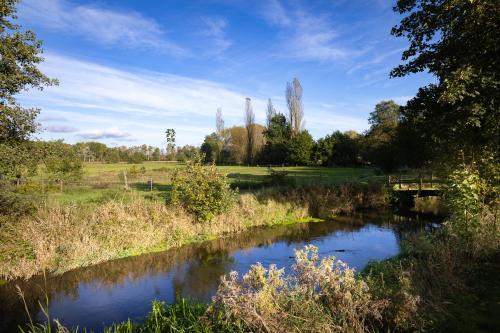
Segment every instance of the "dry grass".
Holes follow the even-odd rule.
[[[278,203],[272,200],[262,203],[258,202],[253,195],[245,194],[240,197],[239,205],[227,213],[216,218],[211,223],[199,223],[180,208],[166,205],[160,202],[149,202],[138,196],[134,196],[128,201],[111,201],[95,206],[62,205],[56,204],[46,209],[40,209],[34,217],[26,217],[16,221],[10,221],[0,226],[0,276],[9,279],[21,277],[27,278],[44,270],[51,272],[62,272],[75,268],[89,265],[116,258],[157,250],[162,250],[195,241],[218,237],[224,234],[238,232],[253,226],[274,224],[291,219],[299,220],[308,216],[307,208],[295,206],[289,203]]]
[[[343,185],[336,187],[325,187],[313,189],[302,188],[283,190],[266,190],[253,194],[241,194],[236,205],[229,211],[206,223],[201,223],[181,208],[158,201],[150,201],[133,192],[103,203],[69,204],[54,203],[46,207],[40,207],[34,215],[8,221],[0,226],[0,277],[7,279],[26,278],[45,271],[58,273],[112,259],[167,249],[189,243],[221,237],[226,234],[236,233],[255,226],[260,226],[291,223],[313,217],[327,218],[339,213],[344,213],[381,203],[382,191],[369,187],[360,187],[352,185]]]

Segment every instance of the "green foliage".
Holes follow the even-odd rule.
[[[43,144],[45,152],[44,162],[45,170],[48,174],[49,178],[57,181],[68,180],[76,180],[82,178],[83,172],[82,163],[72,146],[61,141],[53,141],[49,142],[44,142]]]
[[[171,305],[165,305],[165,303],[157,301],[153,301],[152,305],[152,309],[145,321],[141,324],[132,324],[130,320],[124,323],[114,325],[105,329],[105,333],[162,332],[209,332],[208,328],[203,327],[200,319],[204,314],[206,310],[206,305],[199,303],[190,302],[183,299]]]
[[[397,144],[397,130],[399,122],[400,110],[400,106],[393,101],[382,101],[375,106],[375,110],[370,115],[369,122],[371,126],[363,140],[363,157],[372,164],[386,171],[390,171],[398,166],[400,162],[398,157]]]
[[[487,190],[487,185],[481,178],[478,170],[475,164],[470,165],[462,165],[461,168],[454,170],[449,176],[445,194],[447,204],[452,215],[450,220],[453,230],[461,235],[467,237],[476,232],[480,224],[479,216],[484,204],[485,195]]]
[[[5,144],[0,143],[0,178],[11,179],[17,179],[19,180],[35,174],[42,155],[39,149],[39,146],[33,142],[27,141],[22,142]]]
[[[305,130],[298,133],[294,134],[290,140],[287,145],[287,161],[289,164],[304,165],[309,165],[311,161],[311,156],[313,144],[314,142],[312,137],[307,130]]]
[[[206,136],[202,145],[200,149],[205,156],[204,161],[206,163],[215,163],[220,161],[222,151],[223,143],[221,139],[217,133],[213,133]]]
[[[327,166],[331,166],[335,165],[342,166],[353,166],[359,164],[360,147],[358,135],[350,133],[343,133],[339,131],[335,131],[335,132],[317,140],[313,147],[313,159],[316,164]]]
[[[41,88],[45,85],[50,85],[57,82],[50,79],[40,72],[37,66],[44,59],[39,55],[42,53],[41,42],[32,31],[20,31],[20,26],[12,21],[16,19],[16,4],[20,1],[16,0],[0,0],[0,69],[1,73],[0,78],[0,104],[2,105],[15,103],[14,95],[25,89],[32,87],[36,87]]]
[[[17,106],[5,106],[0,104],[0,144],[20,142],[28,140],[32,134],[36,133],[39,124],[36,121],[36,117],[38,116],[39,110],[33,109],[24,109]]]
[[[287,144],[290,138],[290,127],[287,122],[286,117],[282,114],[279,113],[274,115],[270,118],[268,126],[264,134],[266,139],[266,143],[261,154],[261,162],[265,164],[282,164],[286,162],[287,158]]]
[[[448,165],[456,165],[462,162],[456,158],[462,155],[469,162],[486,153],[492,153],[498,164],[500,150],[498,149],[500,124],[500,103],[498,91],[500,87],[498,47],[498,31],[500,27],[500,8],[495,0],[455,0],[451,1],[421,0],[413,1],[399,0],[394,10],[404,15],[399,25],[395,26],[392,31],[393,36],[408,38],[410,45],[401,57],[404,63],[393,69],[391,76],[400,77],[415,73],[425,71],[437,76],[437,82],[420,89],[416,97],[409,101],[402,111],[404,122],[408,122],[417,130],[422,145],[426,143],[432,150],[433,158]]]
[[[178,148],[176,156],[177,156],[177,160],[181,162],[186,162],[193,159],[198,152],[199,154],[200,149],[194,146],[190,145],[185,145],[185,146]],[[158,149],[158,157],[160,153]]]
[[[218,215],[228,210],[235,202],[235,192],[231,189],[226,177],[217,171],[215,165],[206,166],[202,165],[202,158],[199,154],[193,161],[189,162],[185,168],[176,170],[172,180],[172,185],[171,198],[172,202],[181,205],[189,212],[195,215],[199,221],[209,221]]]
[[[36,209],[35,201],[28,195],[24,194],[20,194],[13,191],[9,189],[4,186],[0,186],[0,226],[2,223],[2,217],[5,217],[7,219],[19,218],[19,217],[33,213]]]
[[[176,133],[174,129],[167,129],[165,133],[166,140],[167,144],[166,149],[167,159],[170,160],[174,160],[175,158],[176,148],[175,150],[176,144],[175,145],[176,139]]]

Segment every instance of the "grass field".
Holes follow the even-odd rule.
[[[62,192],[55,184],[48,193],[48,199],[63,203],[78,202],[100,202],[109,199],[124,199],[124,172],[126,175],[130,190],[143,194],[146,198],[164,200],[165,194],[169,190],[172,176],[175,169],[184,167],[182,163],[160,162],[155,161],[138,164],[116,163],[112,164],[98,163],[84,163],[84,174],[81,180],[76,183],[66,183]],[[298,185],[321,185],[336,184],[352,180],[365,181],[385,180],[385,176],[376,176],[372,168],[316,167],[301,167],[278,167],[273,169],[288,172],[287,177],[294,183]],[[268,168],[255,166],[218,166],[219,171],[228,177],[229,182],[242,191],[251,191],[262,187],[269,174]]]

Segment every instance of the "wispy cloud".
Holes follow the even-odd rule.
[[[39,121],[46,122],[63,121],[65,121],[68,119],[63,116],[57,115],[46,115],[44,114],[38,117],[38,119]]]
[[[343,45],[340,41],[338,32],[327,15],[317,14],[313,14],[304,9],[299,6],[286,7],[278,0],[269,0],[264,2],[261,13],[264,19],[271,25],[279,27],[283,33],[283,37],[281,40],[281,48],[286,51],[281,54],[293,58],[308,61],[319,61],[323,62],[349,58],[360,54],[365,51],[351,49]]]
[[[358,71],[372,66],[373,65],[377,65],[382,63],[388,59],[392,57],[397,57],[403,52],[404,48],[397,48],[388,51],[382,52],[372,55],[367,56],[368,60],[359,62],[348,70],[346,74],[350,75]]]
[[[269,24],[284,27],[288,27],[292,22],[285,9],[279,0],[269,0],[264,2],[261,12],[263,16]]]
[[[46,131],[50,133],[71,133],[76,132],[79,130],[76,128],[71,126],[65,125],[50,125],[43,128]]]
[[[150,48],[177,56],[183,56],[189,53],[186,49],[167,39],[163,30],[157,22],[136,12],[130,11],[116,11],[96,6],[84,5],[77,5],[65,0],[24,0],[20,8],[20,17],[34,24],[40,25],[58,32],[75,35],[101,44],[115,46],[124,46],[130,48]]]
[[[114,139],[121,138],[119,139],[126,138],[130,138],[131,134],[121,130],[115,127],[116,128],[104,129],[99,129],[81,132],[77,134],[79,135],[77,136],[87,139],[95,140],[100,139],[108,139],[112,138]]]
[[[202,35],[212,40],[214,44],[216,54],[221,54],[232,45],[232,42],[226,37],[225,30],[228,24],[226,19],[221,18],[207,17],[203,17],[202,20],[205,26],[204,30],[202,31]]]
[[[222,107],[227,126],[242,125],[245,97],[250,95],[233,88],[211,81],[149,71],[127,71],[52,53],[46,53],[46,60],[41,66],[42,70],[50,76],[60,79],[60,86],[49,87],[43,91],[31,91],[23,94],[20,99],[25,106],[35,105],[42,108],[42,117],[51,119],[63,117],[78,125],[81,131],[72,136],[74,141],[80,139],[126,141],[136,138],[141,142],[153,144],[162,144],[165,128],[176,128],[178,144],[201,144],[203,137],[213,131],[215,126],[215,113],[218,107]],[[367,121],[347,116],[342,117],[336,108],[312,104],[305,100],[307,127],[316,135],[324,135],[334,129],[361,129]],[[267,97],[251,96],[257,121],[264,122]],[[282,112],[286,109],[284,101],[277,98],[277,106]],[[95,129],[97,123],[101,129]]]

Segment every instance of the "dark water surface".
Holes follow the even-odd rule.
[[[27,281],[18,281],[0,286],[0,332],[17,331],[16,326],[28,321],[24,307],[15,289],[16,283],[23,291],[31,314],[38,320],[43,320],[43,314],[39,310],[38,301],[44,302],[44,290],[48,291],[51,318],[56,318],[67,327],[83,327],[97,331],[102,330],[103,326],[129,319],[141,321],[150,310],[153,298],[172,303],[178,295],[208,302],[215,292],[221,276],[234,270],[240,273],[246,272],[253,263],[260,262],[265,266],[273,263],[280,267],[289,268],[293,262],[294,249],[302,248],[305,244],[312,244],[318,247],[321,256],[333,255],[360,270],[371,260],[380,260],[396,255],[399,251],[399,243],[407,234],[427,225],[426,221],[379,213],[372,213],[319,223],[303,223],[291,225],[253,229],[238,235],[161,252],[116,260],[85,268],[74,270],[58,276],[47,278],[46,288],[43,277],[36,277]]]

